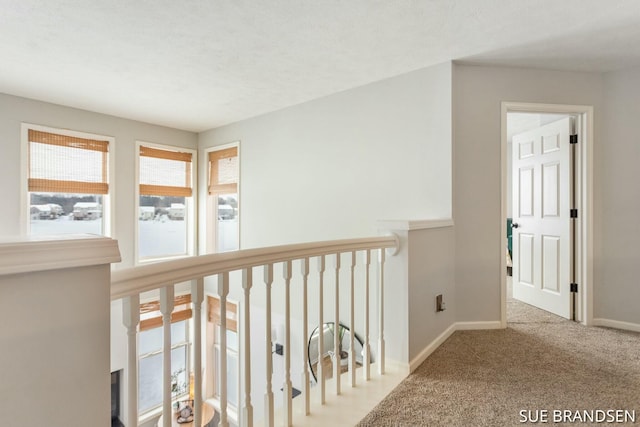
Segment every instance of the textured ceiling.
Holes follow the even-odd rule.
[[[445,61],[460,60],[467,62],[586,71],[605,71],[640,65],[640,1],[636,0],[347,0],[0,0],[0,92],[17,95],[197,132]]]

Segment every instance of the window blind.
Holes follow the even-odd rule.
[[[75,137],[30,129],[28,133],[28,148],[29,164],[28,191],[33,192],[68,193],[97,194],[108,194],[109,190],[108,177],[108,156],[109,142],[105,140],[97,140]]]
[[[238,156],[238,147],[232,147],[232,148],[209,152],[209,194],[230,194],[237,193],[239,169]]]
[[[140,145],[140,176],[139,180],[140,186],[140,195],[155,196],[167,196],[188,197],[192,197],[191,171],[192,163],[192,154],[187,152],[173,151],[149,147]]]
[[[208,321],[218,325],[221,324],[221,307],[220,300],[217,298],[209,296],[207,297],[208,307],[208,314],[207,312]],[[227,329],[237,332],[237,305],[227,301],[226,308]]]
[[[140,323],[140,331],[148,330],[162,326],[163,322],[161,313],[160,312],[160,301],[153,301],[140,304],[140,314],[141,318]],[[174,308],[171,315],[171,323],[179,322],[188,319],[192,317],[191,300],[191,294],[174,296]]]

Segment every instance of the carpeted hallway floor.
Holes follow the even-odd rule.
[[[540,411],[547,410],[548,422],[537,424],[557,425],[626,425],[620,423],[579,422],[586,416],[582,411],[609,410],[635,411],[636,422],[627,425],[640,425],[640,334],[597,327],[585,327],[514,300],[508,299],[508,326],[506,330],[457,331],[371,412],[358,425],[362,427],[383,426],[405,427],[410,426],[518,426],[530,424],[535,418],[545,415]],[[554,423],[554,410],[572,411],[563,422]],[[521,412],[532,410],[530,418],[524,419]],[[604,413],[593,413],[597,417],[602,417]],[[575,411],[580,411],[578,419]]]

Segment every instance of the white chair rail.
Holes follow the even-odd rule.
[[[349,297],[349,325],[355,325],[355,299],[360,298],[363,302],[364,332],[362,377],[365,382],[370,379],[370,322],[372,318],[369,295],[372,290],[370,270],[372,255],[377,256],[377,278],[378,306],[373,310],[378,324],[377,368],[379,374],[384,374],[384,274],[385,252],[395,253],[400,245],[397,236],[378,237],[296,244],[198,256],[162,262],[112,272],[111,300],[123,299],[123,321],[128,333],[127,402],[126,426],[138,426],[138,337],[140,321],[140,293],[159,289],[163,334],[163,427],[171,427],[172,400],[171,389],[171,314],[173,309],[175,284],[191,281],[191,301],[193,312],[193,372],[194,426],[202,425],[203,380],[202,375],[202,309],[206,276],[217,276],[217,297],[220,301],[220,312],[225,314],[230,285],[229,274],[235,271],[242,272],[241,294],[243,300],[238,318],[240,374],[240,399],[237,413],[239,425],[250,427],[254,425],[253,401],[256,391],[264,395],[264,414],[258,417],[263,420],[265,426],[274,426],[275,415],[273,385],[272,338],[272,287],[274,283],[274,265],[282,264],[284,291],[284,352],[283,415],[285,427],[293,425],[291,365],[291,289],[293,277],[300,277],[302,301],[296,301],[302,308],[301,329],[302,336],[308,339],[309,303],[314,300],[318,307],[318,324],[322,325],[328,320],[340,325],[340,287],[347,287]],[[225,427],[229,425],[227,386],[227,317],[222,315],[220,319],[219,385],[219,425]],[[265,286],[265,313],[264,330],[250,330],[251,291],[256,286]],[[304,404],[304,414],[309,415],[312,410],[311,405],[307,341],[303,348],[302,397]],[[325,296],[324,291],[327,264],[332,273],[335,292],[332,299],[334,316],[330,319],[324,319]],[[265,335],[266,361],[255,361],[251,354],[251,334]],[[251,368],[253,363],[264,363],[266,390],[252,391]],[[350,333],[348,382],[352,388],[356,385],[356,356],[354,348],[354,333]],[[364,274],[363,295],[355,295],[355,285],[358,254],[363,261],[359,264]],[[325,376],[322,363],[317,363],[320,404],[325,404]],[[341,394],[340,363],[333,363],[333,375],[336,395]],[[307,287],[309,280],[315,273],[319,284],[317,296],[308,294]],[[340,283],[340,270],[349,269],[350,283]],[[318,333],[318,354],[324,349],[324,333]],[[263,273],[262,281],[253,275],[255,268],[261,268]],[[317,273],[310,271],[310,261],[316,257]],[[334,348],[339,348],[338,333],[334,333]],[[343,254],[350,262],[342,264]],[[318,355],[318,361],[322,360],[322,353]]]

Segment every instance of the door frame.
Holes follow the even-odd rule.
[[[506,254],[507,246],[506,235],[507,197],[509,189],[507,187],[507,114],[515,112],[568,114],[573,115],[577,118],[575,125],[579,135],[575,153],[575,189],[576,203],[579,213],[576,226],[576,257],[574,261],[576,265],[576,282],[579,290],[576,300],[576,320],[585,325],[593,325],[593,264],[593,140],[593,106],[511,102],[501,102],[501,196],[500,251],[501,315],[501,327],[505,329],[507,325],[506,310]]]

